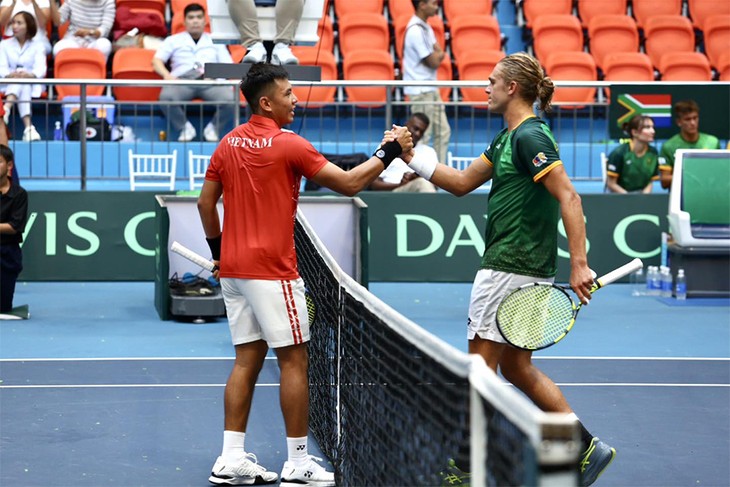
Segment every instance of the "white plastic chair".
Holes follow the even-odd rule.
[[[191,191],[202,187],[205,176],[211,157],[210,155],[195,155],[192,150],[188,150],[189,178],[189,187]]]
[[[163,188],[171,191],[175,189],[175,182],[177,159],[177,149],[170,154],[136,154],[130,149],[128,152],[130,187],[133,192],[139,187],[146,187]]]
[[[448,150],[447,155],[447,165],[457,170],[462,171],[466,169],[472,162],[476,158],[472,157],[453,156],[452,152]],[[488,191],[491,189],[492,181],[491,179],[489,180],[476,189]]]
[[[603,186],[603,193],[608,192],[607,185],[607,170],[608,158],[605,152],[601,152],[600,154],[601,174]]]

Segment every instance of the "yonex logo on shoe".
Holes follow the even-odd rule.
[[[312,471],[307,471],[304,475],[305,477],[310,478],[312,477],[313,473]]]

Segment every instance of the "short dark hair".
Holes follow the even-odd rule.
[[[197,3],[190,3],[185,7],[184,12],[184,17],[187,17],[188,14],[192,12],[196,12],[200,11],[204,13],[205,13],[205,8],[201,5]]]
[[[258,113],[259,107],[259,100],[272,85],[278,80],[284,80],[288,79],[288,72],[282,66],[265,63],[256,63],[251,66],[241,84],[241,90],[253,113]]]
[[[646,120],[654,120],[649,115],[636,114],[627,122],[623,124],[623,129],[631,138],[633,135],[633,130],[641,130],[644,126]]]
[[[428,116],[425,113],[421,112],[416,112],[412,114],[410,118],[415,118],[420,120],[428,126],[430,125],[430,120]]]
[[[675,118],[679,119],[691,113],[699,113],[700,109],[698,104],[693,100],[683,100],[675,103],[674,110]]]
[[[1,157],[8,163],[14,163],[14,154],[12,150],[6,145],[0,144],[0,157]]]
[[[27,29],[26,35],[26,39],[31,39],[35,37],[37,33],[37,24],[36,20],[33,15],[25,11],[17,12],[13,17],[14,18],[19,15],[22,15],[25,21]]]
[[[421,2],[425,0],[412,0],[412,5],[413,3],[414,10],[418,10],[418,8]]]

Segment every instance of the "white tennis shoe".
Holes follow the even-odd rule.
[[[327,487],[335,487],[334,473],[328,471],[316,462],[322,459],[309,455],[307,462],[302,466],[296,466],[290,461],[285,461],[281,474],[281,487],[299,487],[304,486]]]
[[[277,481],[278,477],[276,473],[268,471],[262,466],[257,463],[256,456],[248,452],[245,457],[240,462],[233,464],[227,463],[222,457],[218,457],[213,467],[208,481],[217,485],[259,485],[273,483]]]

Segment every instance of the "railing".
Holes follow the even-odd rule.
[[[82,190],[87,189],[88,180],[126,181],[128,177],[126,155],[129,148],[139,152],[168,153],[175,149],[186,158],[189,150],[199,154],[211,154],[217,144],[200,140],[189,142],[177,142],[177,134],[171,133],[169,123],[157,110],[164,102],[132,102],[109,101],[117,108],[115,123],[131,128],[136,140],[92,142],[83,137],[79,141],[49,140],[35,142],[9,141],[16,154],[16,164],[22,179],[78,181]],[[323,81],[316,86],[333,86],[337,88],[336,101],[319,107],[300,108],[291,129],[310,140],[317,149],[324,153],[370,152],[381,139],[383,130],[393,122],[404,123],[413,102],[405,101],[400,93],[403,87],[415,84],[401,81]],[[569,175],[576,180],[601,180],[600,153],[609,151],[610,139],[607,113],[608,103],[602,91],[613,84],[606,82],[558,82],[557,87],[596,87],[599,94],[595,103],[580,103],[582,108],[574,109],[575,104],[556,104],[554,112],[547,116],[560,147],[563,161]],[[502,117],[486,110],[486,104],[458,102],[458,89],[466,87],[485,87],[486,81],[452,81],[448,82],[422,82],[421,86],[452,87],[452,99],[445,103],[453,131],[449,148],[457,156],[478,156],[503,126]],[[234,115],[235,125],[248,117],[247,107],[239,101],[238,81],[222,80],[175,80],[171,81],[151,80],[7,79],[7,83],[55,85],[79,85],[81,90],[79,103],[81,134],[85,133],[88,86],[104,85],[109,92],[115,86],[136,86],[141,87],[182,85],[189,86],[231,86],[231,102],[239,106]],[[66,100],[34,99],[32,105],[36,114],[33,118],[39,131],[47,139],[52,138],[54,122],[59,119]],[[355,103],[344,101],[344,88],[349,87],[375,87],[386,87],[387,100],[383,103]],[[212,116],[212,108],[220,103],[194,101],[186,105],[189,118],[197,125],[200,139],[206,119]],[[178,165],[178,178],[181,190],[188,177],[187,162],[183,159]],[[10,127],[16,137],[21,133],[15,120]],[[309,86],[311,83],[292,81],[294,86]],[[160,140],[160,131],[167,132],[166,140]],[[38,107],[43,107],[44,113],[40,116]],[[226,132],[219,128],[220,136]]]

